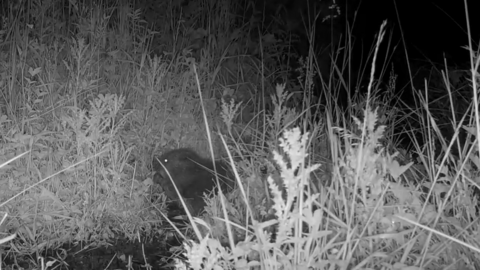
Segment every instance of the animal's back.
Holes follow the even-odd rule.
[[[178,200],[178,196],[174,188],[168,175],[170,175],[182,196],[188,199],[192,199],[194,203],[193,207],[196,212],[202,210],[205,205],[203,201],[203,193],[211,191],[216,185],[215,177],[212,173],[214,169],[213,164],[211,160],[201,158],[197,153],[190,149],[183,148],[170,151],[161,156],[158,160],[154,159],[153,168],[155,172],[154,182],[161,185],[167,196],[174,200]],[[225,165],[221,162],[215,162],[217,173],[221,176],[226,176],[227,170]],[[232,184],[230,183],[221,185],[223,189]],[[228,182],[224,177],[220,177],[223,179],[220,183]]]

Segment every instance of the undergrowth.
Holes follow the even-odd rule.
[[[14,6],[3,16],[0,51],[1,101],[0,127],[2,151],[0,157],[0,256],[14,262],[26,259],[34,269],[51,269],[66,259],[60,251],[65,243],[86,243],[94,247],[107,246],[118,237],[146,242],[161,239],[159,250],[166,248],[163,241],[173,235],[181,237],[183,244],[174,255],[177,268],[212,269],[480,269],[478,236],[479,150],[478,70],[480,59],[471,43],[467,48],[471,54],[468,70],[461,76],[445,63],[444,70],[436,68],[432,82],[410,85],[415,104],[402,104],[394,70],[389,68],[390,51],[381,56],[377,51],[385,45],[383,24],[366,62],[355,68],[350,60],[354,45],[350,31],[343,40],[331,40],[329,58],[311,48],[305,56],[292,49],[299,38],[287,20],[264,18],[258,7],[241,2],[223,1],[224,5],[206,5],[212,1],[180,1],[137,3],[98,1],[68,4],[69,14],[58,1],[43,1],[38,5],[33,5]],[[168,219],[168,199],[153,182],[150,170],[153,158],[164,150],[188,146],[215,159],[224,158],[230,165],[238,187],[232,192],[205,197],[208,205],[201,217],[189,216],[187,228],[179,228]],[[329,15],[319,12],[306,33],[310,41],[315,40],[316,19],[334,24],[337,7],[328,5]],[[57,257],[44,258],[45,251],[54,250]],[[164,17],[150,10],[166,10]],[[145,258],[145,268],[152,268]]]

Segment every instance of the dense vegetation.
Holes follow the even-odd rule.
[[[407,86],[412,103],[405,102],[396,82],[395,70],[381,58],[390,56],[377,53],[383,47],[389,47],[385,24],[380,26],[370,54],[362,67],[352,66],[353,45],[350,31],[331,39],[327,50],[321,51],[311,42],[303,52],[298,46],[299,38],[285,10],[251,4],[247,1],[155,1],[132,4],[125,1],[29,1],[8,4],[2,8],[0,90],[1,167],[0,210],[0,255],[7,270],[23,263],[25,268],[48,269],[65,265],[68,256],[80,256],[64,250],[65,244],[85,243],[90,247],[110,246],[117,238],[144,243],[155,242],[159,251],[167,249],[164,239],[179,236],[185,245],[172,255],[178,269],[186,262],[195,269],[480,269],[478,224],[479,113],[478,104],[479,58],[471,44],[467,46],[472,59],[466,70],[432,66],[430,78],[411,79]],[[166,150],[186,146],[216,158],[222,157],[231,164],[238,186],[233,192],[209,198],[205,214],[185,227],[173,223],[167,212],[167,198],[152,181],[150,166],[154,157]],[[338,7],[327,4],[306,21],[304,38],[314,41],[322,24],[336,25]],[[143,267],[154,270],[164,266],[154,265],[144,255]],[[133,269],[131,260],[116,254],[125,263],[123,267]]]

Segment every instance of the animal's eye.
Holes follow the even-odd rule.
[[[168,159],[164,159],[164,163],[168,163]]]

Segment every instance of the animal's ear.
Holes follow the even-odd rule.
[[[187,155],[181,155],[179,159],[183,162],[184,161],[189,161],[190,159],[191,158]]]

